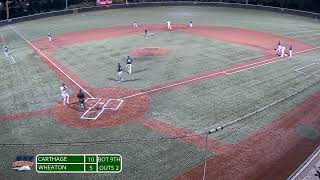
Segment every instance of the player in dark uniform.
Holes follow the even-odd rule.
[[[80,109],[85,109],[86,108],[85,105],[85,95],[80,88],[78,95],[77,93],[77,98],[79,99],[79,103]]]
[[[5,56],[9,57],[8,56],[8,47],[6,46],[5,45],[4,50]]]
[[[280,52],[281,41],[279,40],[277,44],[277,46],[274,50],[278,53]]]
[[[117,80],[118,78],[117,82],[123,81],[122,80],[122,68],[120,64],[121,63],[118,63],[117,70]]]
[[[144,38],[145,37],[147,37],[147,28],[145,28]]]
[[[132,72],[132,63],[133,61],[131,57],[129,56],[127,56],[127,59],[126,66],[128,69],[129,74],[133,73]]]

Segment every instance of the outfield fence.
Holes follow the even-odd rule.
[[[249,124],[263,116],[269,111],[274,111],[298,98],[302,99],[308,96],[320,88],[320,81],[302,88],[264,107],[257,107],[256,110],[236,119],[230,119],[228,123],[210,126],[204,130],[193,133],[182,133],[176,135],[141,133],[140,137],[130,137],[130,132],[123,132],[124,139],[115,139],[111,137],[104,137],[102,133],[100,137],[88,137],[86,141],[52,142],[36,142],[32,144],[16,143],[10,143],[0,144],[0,152],[3,152],[1,162],[13,162],[18,154],[25,154],[29,155],[61,153],[66,154],[94,153],[101,154],[109,153],[122,154],[124,161],[122,173],[115,175],[104,175],[98,176],[98,179],[114,178],[115,179],[168,179],[173,178],[182,179],[193,176],[199,178],[208,179],[214,175],[221,175],[219,169],[220,165],[216,162],[228,162],[229,166],[237,170],[232,172],[238,172],[250,162],[254,161],[253,157],[249,156],[242,156],[240,161],[236,161],[235,156],[242,152],[234,146],[236,141],[232,140],[239,136],[239,129],[244,124]],[[171,6],[179,5],[202,6],[218,6],[270,10],[278,12],[289,13],[318,18],[319,14],[293,10],[270,7],[251,5],[246,5],[237,3],[205,2],[186,1],[182,2],[170,1],[172,2],[142,2],[114,5],[110,7],[88,7],[76,9],[71,9],[40,14],[17,18],[10,19],[11,23],[53,16],[85,12],[99,10],[118,8],[154,6]],[[20,39],[19,43],[10,43],[9,39],[7,43],[13,49],[25,48],[30,45]],[[0,163],[0,169],[5,170],[0,173],[0,180],[3,175],[12,170],[11,164],[7,163]],[[38,178],[38,173],[28,173],[20,176],[29,179],[34,179]],[[18,39],[22,37],[10,29],[8,32],[10,39]],[[92,177],[87,174],[78,174],[79,179],[84,179]],[[62,175],[58,174],[54,178],[61,179]],[[8,24],[8,21],[1,21],[2,25]],[[44,175],[40,178],[48,178],[50,175]],[[222,173],[229,172],[225,168]],[[228,141],[224,141],[227,136]],[[221,165],[221,169],[226,167]],[[269,138],[265,141],[271,141]],[[217,156],[217,160],[213,159]]]

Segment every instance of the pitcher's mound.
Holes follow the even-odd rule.
[[[130,54],[135,57],[154,56],[163,56],[169,53],[170,50],[166,48],[154,47],[146,47],[144,48],[136,48],[132,50]]]

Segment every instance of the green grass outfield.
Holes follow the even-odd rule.
[[[312,52],[295,56],[292,60],[274,63],[265,66],[203,82],[151,96],[151,110],[145,114],[178,127],[200,132],[225,123],[247,114],[282,98],[298,90],[319,80],[319,70],[306,70],[309,74],[298,73],[293,70],[314,63],[318,63],[319,51]],[[167,39],[173,40],[167,45],[176,50],[164,57],[151,60],[141,59],[141,64],[134,65],[134,70],[141,70],[133,79],[144,78],[143,80],[126,82],[123,86],[139,88],[194,74],[205,70],[224,67],[230,64],[259,56],[254,50],[243,52],[243,48],[237,45],[231,45],[225,42],[212,41],[202,37],[196,37],[182,33],[176,33],[165,36],[166,33],[158,33],[162,35],[148,39],[148,43],[137,35],[66,47],[53,54],[74,72],[79,72],[80,77],[94,87],[117,86],[110,78],[114,78],[114,63],[127,55],[128,51],[131,47],[144,45],[165,46]],[[320,45],[320,25],[312,19],[270,12],[231,8],[203,7],[156,7],[152,8],[140,8],[120,9],[54,17],[26,22],[12,25],[30,41],[46,37],[48,32],[55,34],[105,27],[110,27],[130,24],[135,20],[141,23],[165,23],[169,18],[173,23],[187,23],[191,17],[195,25],[200,24],[245,28],[282,35],[297,39],[316,46]],[[51,179],[87,179],[93,177],[100,179],[169,179],[202,163],[204,151],[177,139],[171,140],[142,141],[81,146],[1,147],[0,179],[47,179],[50,175],[39,175],[34,172],[17,173],[10,168],[17,155],[47,153],[121,153],[124,158],[123,174],[117,175],[53,175]],[[13,54],[17,62],[13,64],[0,52],[1,89],[0,94],[0,115],[18,112],[32,111],[49,108],[61,98],[59,89],[60,81],[48,67],[39,60],[24,41],[8,27],[1,27],[0,32]],[[97,140],[117,140],[127,138],[137,139],[166,137],[166,135],[157,133],[138,124],[132,123],[106,129],[78,129],[59,124],[51,117],[43,117],[12,121],[0,122],[0,143],[36,143],[67,142]],[[289,100],[210,136],[228,143],[238,143],[257,129],[264,126],[319,89],[318,85]],[[202,51],[180,51],[179,43],[192,48],[196,45],[201,47],[204,41],[211,46]],[[174,60],[184,56],[188,57],[188,64],[184,65]],[[210,58],[200,57],[199,53],[221,61],[208,61]],[[196,56],[199,61],[193,62],[192,56]],[[111,51],[103,52],[104,47],[108,47]],[[188,39],[195,44],[187,45]],[[157,72],[163,75],[157,77]],[[171,72],[177,70],[176,75]],[[143,71],[145,67],[149,70]]]
[[[265,11],[233,8],[213,7],[197,7],[183,6],[181,7],[157,7],[118,9],[85,13],[76,15],[70,15],[54,17],[25,22],[13,25],[19,30],[29,39],[36,39],[46,37],[49,31],[53,34],[59,34],[67,32],[72,32],[95,28],[110,27],[122,25],[128,25],[136,21],[140,24],[156,24],[161,23],[165,24],[169,18],[174,26],[175,23],[189,23],[189,19],[193,19],[194,27],[198,24],[213,25],[242,28],[277,34],[290,37],[294,39],[298,39],[311,44],[318,46],[320,45],[320,29],[319,22],[317,22],[313,19],[304,17]]]
[[[253,48],[238,45],[220,41],[211,40],[204,37],[191,35],[187,33],[171,32],[149,32],[154,35],[144,39],[143,34],[115,38],[64,47],[52,53],[52,55],[88,84],[93,87],[121,86],[133,88],[143,88],[171,80],[192,76],[194,74],[228,66],[261,57],[259,51]],[[123,73],[124,83],[116,83],[116,73],[117,63],[120,62],[126,71],[125,64],[127,55],[130,55],[130,51],[135,48],[142,48],[145,47],[156,47],[167,48],[171,51],[164,56],[134,58],[132,76],[127,73]]]

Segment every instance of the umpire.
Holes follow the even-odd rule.
[[[80,109],[85,109],[85,95],[82,91],[82,89],[80,89],[78,94],[77,95],[78,100],[79,98],[79,103]]]

